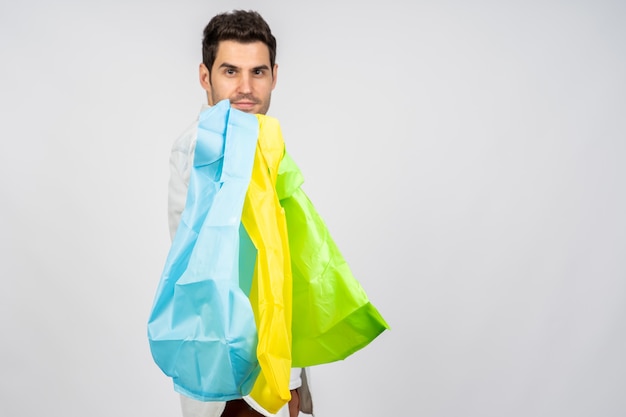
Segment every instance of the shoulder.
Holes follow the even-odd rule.
[[[189,149],[195,146],[195,140],[197,135],[197,131],[198,121],[196,120],[186,128],[178,137],[174,142],[171,149],[172,153],[176,152],[180,152],[187,153]]]
[[[196,120],[183,131],[173,143],[170,154],[170,165],[173,171],[178,171],[180,175],[186,176],[185,175],[189,169],[190,163],[193,159],[193,154],[196,142],[198,121]]]

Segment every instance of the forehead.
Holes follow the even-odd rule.
[[[262,42],[258,41],[246,43],[231,40],[219,41],[214,66],[218,67],[225,63],[243,68],[253,68],[265,65],[270,68],[270,63],[269,48]]]

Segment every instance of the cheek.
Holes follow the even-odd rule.
[[[273,89],[273,84],[270,80],[270,82],[265,81],[265,82],[259,84],[257,90],[260,93],[264,96],[269,96],[271,93]]]
[[[222,99],[231,97],[234,93],[235,88],[231,85],[232,83],[225,82],[222,79],[221,82],[218,82],[213,85],[212,92],[213,97],[217,99]]]

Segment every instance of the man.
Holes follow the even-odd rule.
[[[267,24],[257,12],[235,11],[215,16],[204,29],[203,60],[199,69],[200,84],[207,94],[208,107],[202,109],[197,121],[174,143],[170,160],[169,221],[173,241],[159,285],[148,325],[148,334],[153,358],[166,375],[173,377],[175,389],[181,394],[183,417],[299,416],[300,412],[312,415],[312,404],[307,382],[306,367],[342,360],[365,346],[389,327],[354,277],[320,217],[301,187],[303,176],[286,151],[277,121],[266,115],[277,78],[276,41]]]
[[[266,114],[270,106],[271,94],[276,85],[278,66],[275,61],[276,55],[276,40],[265,20],[256,12],[239,10],[214,16],[204,30],[202,48],[203,60],[199,67],[199,78],[202,88],[206,91],[208,105],[212,106],[225,99],[229,99],[232,107],[250,114]],[[193,124],[176,142],[173,148],[170,163],[171,173],[169,189],[169,218],[171,237],[175,234],[185,203],[197,125]],[[203,402],[192,399],[181,394],[181,404],[184,417],[204,417],[259,416],[263,415],[247,404],[246,398],[224,402]],[[308,414],[313,414],[304,371],[299,368],[293,368],[290,384],[291,401],[275,415],[293,417],[298,415],[300,410]]]

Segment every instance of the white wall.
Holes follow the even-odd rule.
[[[234,8],[256,8],[267,18],[279,40],[280,75],[270,114],[280,119],[287,146],[306,176],[305,189],[324,218],[357,277],[393,329],[350,358],[312,370],[318,417],[407,415],[436,417],[537,416],[622,416],[626,407],[626,218],[626,77],[626,7],[619,1],[563,1],[315,2],[151,1],[2,1],[0,8],[0,247],[2,274],[0,297],[0,416],[178,416],[178,397],[151,359],[146,336],[146,321],[169,244],[166,215],[167,159],[172,140],[194,119],[204,99],[196,78],[202,28],[213,14]]]

